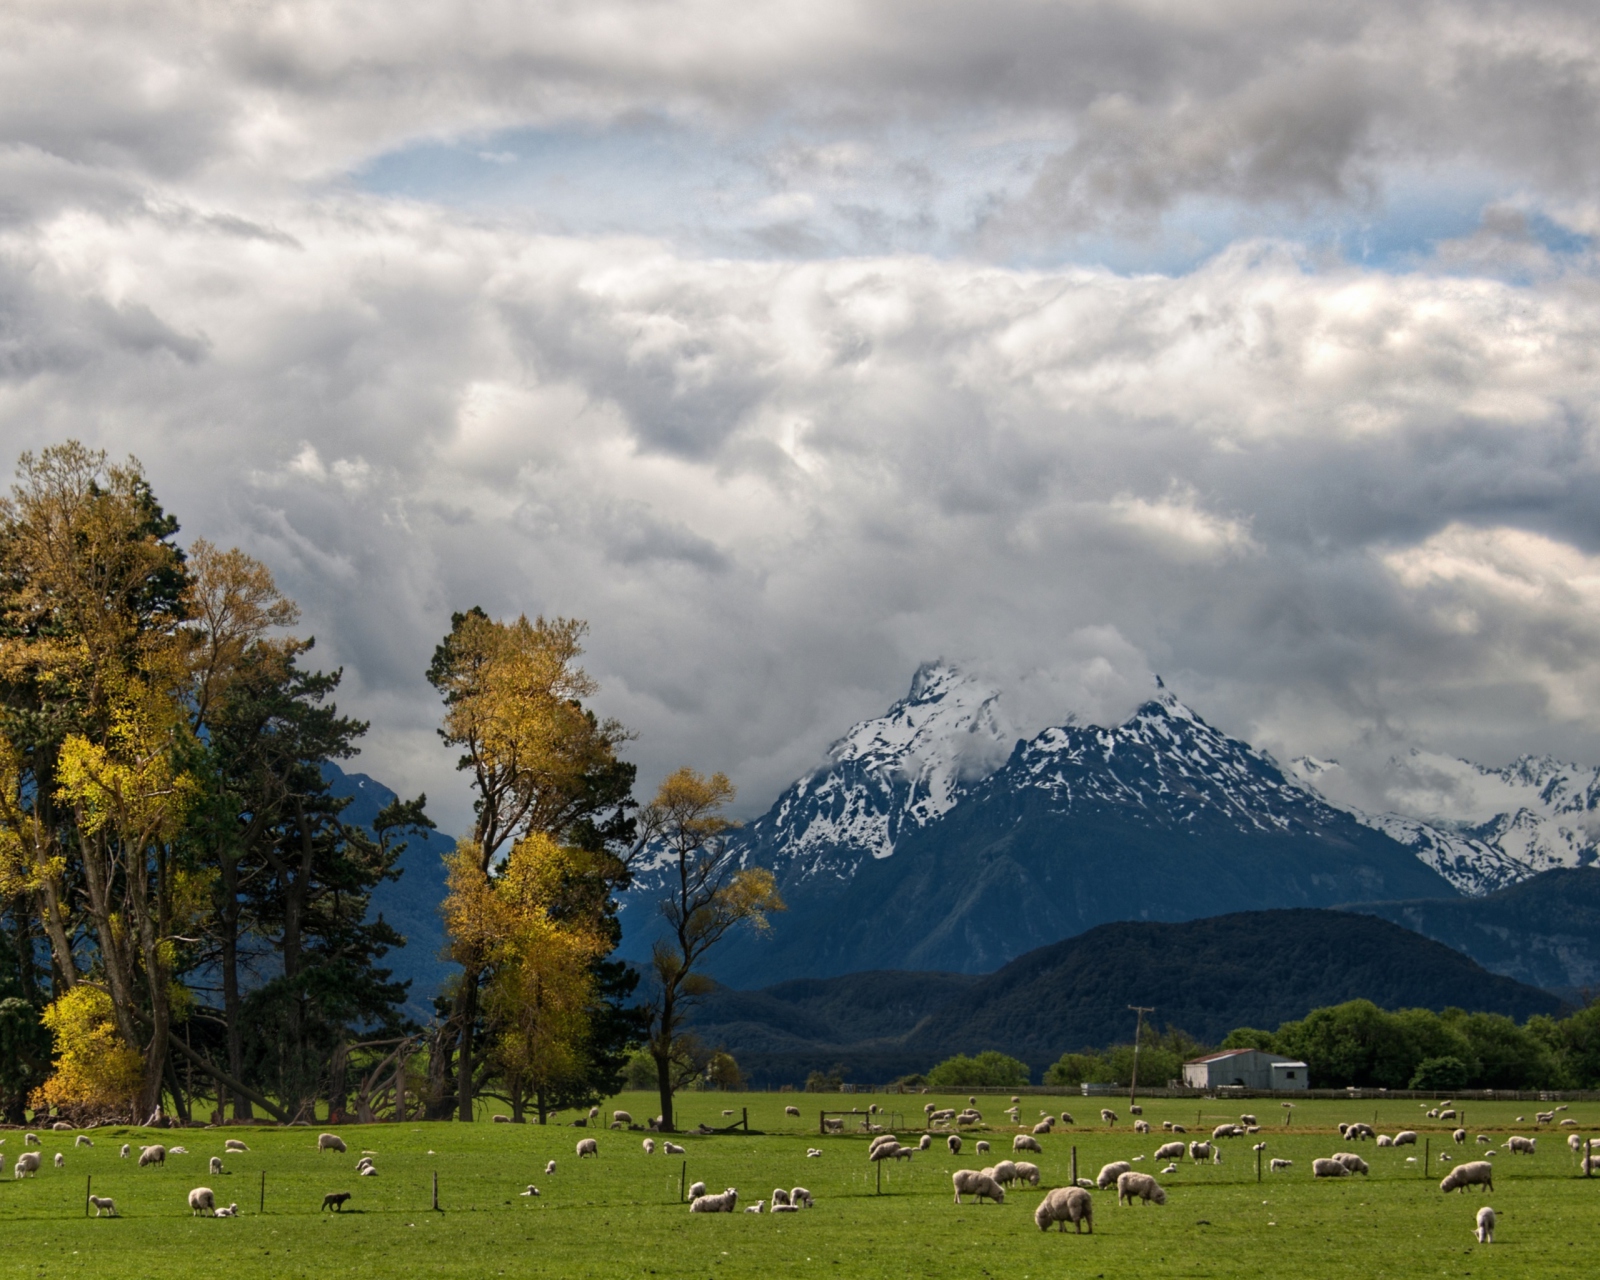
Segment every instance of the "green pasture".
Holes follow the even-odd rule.
[[[90,1131],[94,1148],[74,1148],[75,1134],[40,1130],[45,1166],[36,1178],[10,1178],[23,1133],[3,1130],[6,1177],[0,1183],[0,1275],[485,1277],[529,1275],[571,1277],[1034,1277],[1559,1276],[1591,1273],[1593,1226],[1600,1217],[1600,1178],[1582,1179],[1563,1132],[1533,1126],[1534,1103],[1466,1103],[1467,1148],[1413,1101],[1302,1102],[1287,1125],[1276,1101],[1146,1100],[1143,1113],[1157,1132],[1134,1135],[1124,1099],[1023,1096],[1022,1118],[1069,1110],[1077,1123],[1041,1139],[1042,1188],[1013,1189],[1002,1206],[952,1203],[950,1172],[991,1163],[1011,1151],[1004,1096],[978,1096],[988,1129],[969,1133],[960,1158],[939,1146],[882,1172],[866,1162],[866,1135],[818,1136],[817,1112],[878,1104],[902,1119],[894,1131],[904,1139],[921,1132],[923,1103],[962,1106],[967,1098],[915,1095],[691,1094],[681,1097],[680,1124],[724,1125],[748,1108],[752,1135],[681,1136],[687,1156],[644,1155],[640,1133],[486,1123],[338,1125],[349,1155],[317,1154],[316,1128],[155,1131],[112,1127]],[[1095,1235],[1041,1234],[1031,1221],[1043,1187],[1066,1184],[1073,1147],[1085,1177],[1107,1162],[1140,1155],[1170,1193],[1166,1207],[1118,1208],[1113,1193],[1095,1193]],[[1251,1110],[1266,1124],[1261,1136],[1223,1142],[1223,1161],[1161,1175],[1151,1158],[1165,1119],[1185,1124],[1190,1139]],[[688,1180],[739,1188],[742,1203],[769,1197],[774,1186],[811,1188],[817,1208],[794,1215],[690,1215],[677,1198],[685,1164]],[[1477,1159],[1479,1132],[1495,1140],[1496,1190],[1441,1195],[1439,1152]],[[1383,1133],[1410,1126],[1428,1141],[1428,1152],[1344,1143],[1333,1128],[1339,1120],[1372,1122]],[[1358,1149],[1373,1168],[1370,1177],[1313,1183],[1310,1161],[1343,1149]],[[201,1184],[241,1210],[235,1221],[191,1218],[185,1197]],[[140,1169],[117,1155],[122,1142],[187,1146],[160,1168]],[[1492,1203],[1501,1217],[1495,1245],[1480,1248],[1470,1234],[1479,1205]],[[120,1207],[119,1220],[84,1218],[85,1177]],[[1293,1170],[1257,1178],[1252,1142],[1265,1139],[1266,1154],[1294,1160]],[[1600,1103],[1576,1103],[1566,1112],[1586,1135],[1600,1134]],[[224,1158],[226,1175],[205,1172],[226,1136],[243,1138],[252,1151]],[[1510,1156],[1502,1142],[1513,1131],[1540,1137],[1537,1156]],[[626,1095],[612,1102],[641,1119],[656,1111],[650,1095]],[[318,1210],[324,1192],[354,1193],[342,1215]],[[353,1168],[363,1149],[374,1152],[379,1176],[359,1179]],[[579,1161],[573,1149],[579,1137],[596,1136],[601,1155]],[[1099,1121],[1102,1104],[1120,1113],[1114,1129]],[[430,1210],[433,1174],[438,1173],[440,1212]],[[971,1144],[981,1136],[994,1150],[980,1157]],[[518,1195],[532,1181],[540,1197]]]

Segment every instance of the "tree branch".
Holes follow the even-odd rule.
[[[282,1124],[290,1123],[288,1113],[261,1094],[242,1084],[216,1067],[169,1031],[168,1038],[171,1045],[193,1062],[205,1073],[237,1094],[260,1106]]]

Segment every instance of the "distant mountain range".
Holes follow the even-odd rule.
[[[1535,1013],[1558,1013],[1563,1003],[1551,993],[1488,972],[1467,956],[1383,919],[1328,910],[1302,909],[1239,913],[1176,924],[1126,922],[1101,925],[1076,937],[1028,952],[988,976],[880,971],[777,984],[757,992],[720,989],[702,1001],[693,1028],[707,1043],[726,1046],[757,1083],[802,1083],[807,1073],[842,1063],[857,1081],[879,1083],[926,1068],[953,1054],[998,1049],[1028,1063],[1035,1079],[1063,1053],[1131,1040],[1130,1004],[1155,1005],[1154,1020],[1215,1044],[1238,1025],[1273,1029],[1320,1006],[1366,997],[1386,1008],[1458,1006],[1525,1019]]]

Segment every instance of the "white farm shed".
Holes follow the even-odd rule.
[[[1209,1089],[1234,1086],[1265,1090],[1295,1090],[1308,1088],[1306,1063],[1286,1059],[1284,1056],[1255,1049],[1226,1050],[1186,1062],[1183,1067],[1185,1085],[1190,1088]]]

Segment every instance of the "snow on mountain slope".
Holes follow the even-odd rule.
[[[1600,844],[1600,771],[1529,755],[1499,769],[1415,749],[1390,762],[1383,812],[1369,812],[1353,801],[1358,786],[1337,763],[1305,757],[1294,762],[1294,775],[1337,807],[1413,849],[1419,857],[1465,893],[1480,895],[1553,868],[1594,864]]]

